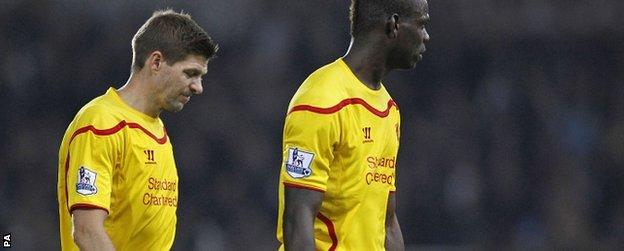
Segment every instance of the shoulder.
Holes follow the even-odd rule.
[[[92,100],[81,108],[77,113],[72,123],[74,128],[79,128],[87,126],[92,126],[98,129],[105,129],[113,127],[119,123],[123,119],[119,117],[117,110],[115,105],[109,102],[102,96],[100,96]]]
[[[293,107],[299,105],[309,105],[321,107],[329,107],[335,105],[345,98],[345,93],[342,83],[344,79],[344,73],[336,61],[318,69],[308,76],[298,89],[291,101],[289,106],[289,110]]]

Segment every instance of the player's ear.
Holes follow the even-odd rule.
[[[399,16],[396,12],[389,17],[387,19],[385,23],[385,29],[386,35],[390,38],[395,38],[398,36],[399,22]]]
[[[155,51],[150,54],[146,61],[146,65],[150,67],[148,68],[153,71],[159,71],[161,66],[164,62],[164,58],[161,52],[159,51]]]

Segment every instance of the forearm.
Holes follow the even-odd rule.
[[[323,194],[315,191],[311,191],[293,188],[285,188],[285,203],[283,219],[283,235],[284,247],[286,251],[315,251],[314,226],[314,222],[322,201]]]
[[[72,213],[73,227],[73,236],[75,244],[82,250],[90,250],[105,251],[116,250],[104,227],[104,221],[108,215],[107,211],[98,209],[77,209]]]
[[[82,250],[87,250],[108,251],[115,250],[114,246],[108,235],[106,233],[103,228],[101,229],[74,229],[74,241],[78,247]]]
[[[294,217],[284,222],[284,246],[286,251],[291,250],[316,251],[314,239],[313,222],[308,219],[301,219]]]
[[[391,221],[386,223],[386,237],[385,246],[386,250],[391,251],[403,251],[405,250],[403,238],[399,223],[396,215],[389,220]]]

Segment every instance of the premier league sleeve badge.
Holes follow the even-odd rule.
[[[97,175],[97,173],[88,169],[83,166],[82,165],[79,169],[77,180],[76,188],[76,192],[83,195],[92,195],[96,193],[97,193],[97,187],[95,186],[95,182]]]
[[[312,173],[311,164],[314,157],[314,153],[302,151],[296,148],[288,148],[288,158],[286,161],[286,170],[289,175],[294,178],[302,178],[310,176]]]

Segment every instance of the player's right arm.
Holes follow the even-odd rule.
[[[81,126],[76,126],[69,141],[65,170],[65,193],[67,194],[66,209],[71,217],[73,242],[82,250],[115,250],[113,243],[105,228],[104,222],[110,211],[113,171],[118,159],[118,150],[123,141],[120,132],[122,128],[117,120],[111,118],[105,113],[95,108],[88,110],[76,118],[77,122]]]
[[[73,236],[75,244],[82,250],[100,250],[104,251],[115,250],[112,242],[106,232],[103,225],[104,221],[108,215],[107,211],[100,209],[75,209],[72,214],[73,228]]]
[[[314,221],[322,202],[323,194],[321,192],[297,188],[285,187],[285,202],[283,228],[284,230],[284,244],[285,250],[315,251],[314,228]]]
[[[283,211],[281,217],[282,240],[285,250],[316,250],[316,244],[314,224],[321,208],[331,169],[330,164],[334,157],[334,150],[339,141],[340,131],[338,124],[338,117],[332,114],[313,112],[306,109],[297,110],[292,108],[298,105],[327,107],[332,105],[318,105],[313,101],[308,100],[296,102],[297,97],[309,97],[313,94],[302,95],[298,92],[292,102],[295,106],[291,105],[285,122],[283,140],[283,160],[281,169],[280,184],[283,188]]]

